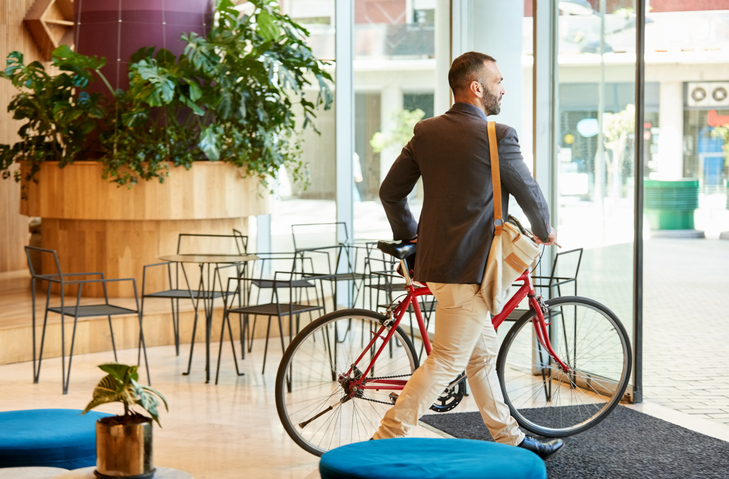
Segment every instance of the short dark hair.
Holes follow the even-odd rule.
[[[477,80],[482,80],[479,77],[486,61],[497,62],[494,58],[488,55],[478,52],[472,52],[462,54],[454,60],[449,70],[448,79],[450,87],[455,95],[459,91],[467,89],[472,81]]]

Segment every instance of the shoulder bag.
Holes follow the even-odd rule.
[[[540,249],[528,231],[513,216],[509,216],[508,221],[504,222],[502,216],[502,200],[500,186],[499,159],[495,127],[495,122],[488,121],[488,130],[493,188],[494,214],[494,221],[495,229],[493,241],[490,249],[480,290],[482,296],[492,314],[498,314],[509,299],[508,289],[512,284],[534,261],[540,255]]]

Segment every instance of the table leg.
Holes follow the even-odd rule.
[[[194,317],[194,321],[190,348],[190,352],[187,371],[182,373],[185,376],[189,375],[191,371],[191,364],[194,350],[196,330],[197,328],[197,322],[199,314],[199,307],[200,299],[203,294],[202,271],[202,265],[200,265],[200,281],[198,285],[198,289],[193,303],[195,312]],[[182,265],[183,272],[187,286],[191,296],[193,295],[190,287],[189,280],[186,274],[184,263]]]

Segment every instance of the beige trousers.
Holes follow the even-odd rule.
[[[496,372],[496,361],[499,344],[485,303],[479,294],[479,286],[475,284],[446,284],[428,282],[429,287],[437,300],[435,316],[435,332],[432,351],[425,361],[413,374],[392,408],[388,410],[373,438],[380,439],[406,436],[411,428],[416,426],[420,417],[425,413],[452,380],[465,369],[467,373],[470,390],[485,424],[496,442],[517,445],[524,439],[524,435],[511,415],[503,399]]]

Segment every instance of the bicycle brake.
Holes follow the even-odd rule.
[[[394,321],[393,312],[390,306],[387,310],[386,313],[387,319],[383,322],[384,326],[389,328],[393,323]]]
[[[539,305],[545,319],[545,323],[549,311],[548,307],[543,299],[543,295],[539,295],[536,299]]]

